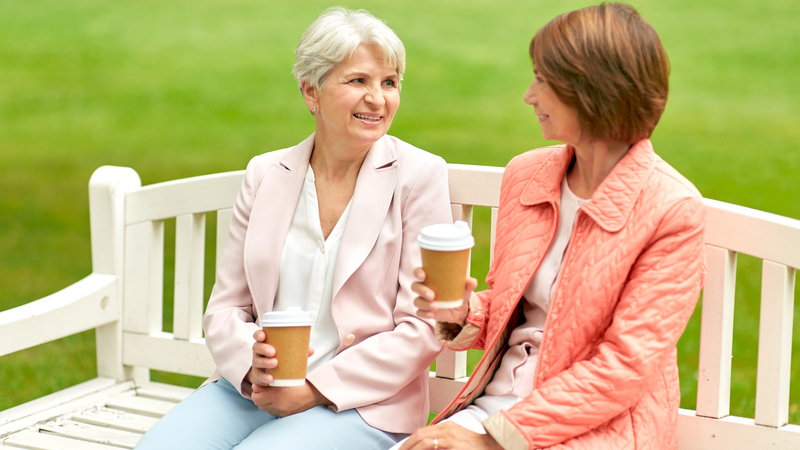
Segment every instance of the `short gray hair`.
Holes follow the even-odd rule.
[[[350,10],[340,7],[333,7],[322,13],[319,18],[312,23],[303,35],[296,49],[296,61],[293,68],[293,73],[300,88],[303,81],[307,81],[314,87],[321,89],[330,71],[338,64],[353,54],[361,44],[376,45],[383,51],[386,63],[396,68],[397,73],[401,80],[405,67],[405,49],[400,39],[386,23],[364,10]]]

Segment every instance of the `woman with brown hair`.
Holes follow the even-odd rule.
[[[464,307],[439,310],[434,293],[420,282],[414,285],[419,316],[437,319],[437,335],[452,350],[482,349],[486,352],[465,387],[432,425],[416,431],[400,449],[533,449],[537,448],[624,449],[677,449],[676,431],[680,398],[675,346],[692,312],[702,286],[704,208],[701,196],[692,184],[654,153],[649,139],[665,107],[668,91],[669,62],[656,32],[630,5],[607,4],[562,14],[538,31],[530,45],[535,77],[523,100],[534,107],[545,138],[566,143],[524,153],[512,160],[505,171],[501,193],[494,260],[487,278],[488,289],[475,294],[476,280],[467,279]],[[417,278],[425,280],[424,270],[416,269]]]

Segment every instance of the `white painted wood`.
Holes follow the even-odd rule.
[[[792,332],[795,283],[795,269],[768,261],[763,261],[762,270],[761,305],[758,345],[757,384],[756,395],[755,424],[774,427],[780,427],[788,423],[791,368]]]
[[[163,301],[164,225],[163,221],[140,223],[126,227],[125,242],[123,295],[124,303],[123,329],[130,332],[147,333],[162,331]]]
[[[89,182],[90,223],[92,253],[92,264],[93,272],[116,275],[122,274],[122,248],[124,241],[122,229],[124,213],[124,198],[127,193],[141,187],[141,181],[139,175],[131,168],[108,166],[104,166],[97,169],[92,175]]]
[[[126,397],[121,397],[110,400],[106,403],[106,407],[118,410],[156,418],[160,418],[172,409],[177,403],[162,400],[139,397],[130,396]]]
[[[498,167],[453,164],[448,164],[448,178],[451,203],[495,207],[499,205],[500,188],[504,168]]]
[[[740,206],[708,199],[704,199],[707,209],[706,232],[706,243],[786,265],[796,268],[800,267],[800,221]]]
[[[9,437],[4,443],[9,448],[18,449],[20,448],[34,450],[119,450],[120,447],[89,442],[51,434],[28,431]]]
[[[436,360],[436,369],[435,373],[437,377],[449,379],[459,379],[467,376],[467,369],[466,365],[467,361],[467,352],[465,351],[456,352],[449,349],[444,349],[440,354]]]
[[[195,391],[195,389],[155,382],[150,382],[136,387],[137,396],[156,399],[178,403]]]
[[[205,344],[205,339],[194,339],[187,341],[176,340],[171,333],[161,332],[145,335],[125,332],[123,343],[123,360],[126,365],[145,366],[153,369],[203,377],[209,377],[215,369],[215,365]]]
[[[434,372],[430,372],[429,384],[430,394],[430,412],[437,414],[444,410],[456,396],[467,381],[468,377],[453,380],[437,377]]]
[[[173,331],[175,338],[185,340],[201,338],[203,333],[202,326],[204,287],[205,234],[205,213],[179,215],[176,220],[176,242],[174,284],[174,298]]]
[[[38,423],[60,415],[82,410],[96,406],[104,405],[109,398],[127,395],[131,396],[135,394],[133,381],[120,381],[104,378],[96,378],[4,411],[0,412],[0,438]]]
[[[41,299],[4,311],[0,312],[0,356],[11,353],[116,321],[119,317],[116,285],[118,280],[114,275],[93,274],[55,293]]]
[[[736,254],[729,250],[706,244],[706,259],[708,270],[703,293],[698,375],[697,404],[697,415],[718,418],[729,415],[733,322],[736,267]]]
[[[158,418],[146,416],[108,408],[101,407],[95,408],[75,414],[70,417],[73,421],[92,425],[106,427],[136,433],[143,434],[158,421]]]
[[[212,211],[222,208],[228,208],[234,205],[244,174],[243,170],[170,181],[146,186],[127,195],[126,201],[125,224],[132,224],[154,220],[161,220],[182,215]]]
[[[40,426],[40,432],[46,432],[61,436],[102,444],[113,445],[119,447],[132,449],[141,438],[143,434],[92,425],[63,419],[52,422],[49,422]]]
[[[800,425],[789,425],[779,428],[775,428],[756,425],[753,420],[734,416],[717,419],[694,416],[694,411],[681,409],[678,424],[678,445],[680,450],[795,450],[800,449]]]
[[[220,264],[228,238],[230,223],[233,217],[233,208],[227,208],[225,209],[221,209],[217,211],[216,249],[216,262],[215,267],[218,268]]]
[[[93,173],[89,183],[90,228],[91,232],[92,266],[92,274],[105,274],[120,277],[123,273],[124,213],[125,194],[141,187],[141,181],[137,173],[129,168],[104,166],[99,168]],[[121,357],[121,341],[122,325],[119,319],[96,328],[96,352],[98,376],[121,379],[134,374],[122,366]],[[113,302],[114,311],[122,311],[123,286],[121,282],[117,283],[115,295],[109,298],[106,303]]]

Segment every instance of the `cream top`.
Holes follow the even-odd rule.
[[[279,284],[273,309],[280,312],[291,306],[297,306],[310,313],[313,321],[310,344],[316,352],[309,359],[308,372],[333,358],[339,345],[338,333],[332,316],[331,305],[335,264],[342,236],[352,201],[348,205],[328,237],[324,239],[320,223],[319,207],[313,170],[309,164],[303,186],[282,251],[280,266]]]
[[[497,396],[513,395],[524,399],[533,390],[533,382],[538,356],[538,351],[553,290],[557,282],[566,250],[572,235],[578,209],[589,200],[580,198],[570,190],[565,176],[562,180],[558,226],[554,240],[524,293],[526,302],[523,306],[526,321],[511,332],[509,339],[509,348],[503,357],[500,366],[485,391],[486,395]]]

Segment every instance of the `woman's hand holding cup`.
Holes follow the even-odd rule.
[[[462,220],[451,224],[436,224],[423,227],[417,240],[421,254],[423,267],[415,269],[414,274],[420,281],[412,284],[412,290],[420,296],[414,301],[418,309],[417,315],[424,318],[432,318],[438,321],[456,324],[461,326],[465,324],[471,296],[477,285],[477,280],[468,276],[468,271],[470,250],[474,245],[474,239],[468,224]]]
[[[262,329],[258,329],[253,335],[255,342],[253,345],[253,357],[251,369],[246,378],[252,385],[257,385],[263,388],[267,388],[274,379],[274,376],[269,373],[269,369],[275,369],[278,365],[275,347],[266,343],[266,334]],[[314,350],[310,345],[308,348],[308,357],[312,357]]]
[[[424,284],[426,278],[426,274],[423,268],[419,267],[414,270],[414,274],[420,281],[412,283],[411,289],[419,296],[415,299],[415,306],[418,308],[417,315],[422,318],[431,318],[437,321],[456,324],[464,327],[469,310],[470,299],[474,295],[474,291],[477,286],[477,279],[470,277],[466,277],[465,282],[463,301],[461,305],[455,308],[440,308],[439,302],[436,301],[434,291]]]

